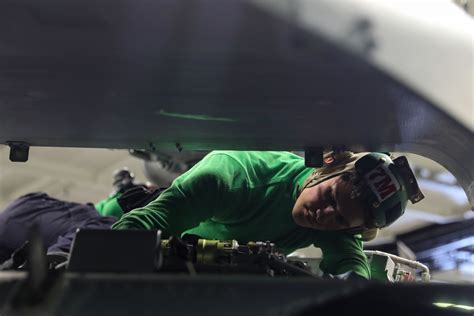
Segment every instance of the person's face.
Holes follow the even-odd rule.
[[[351,199],[352,185],[351,183],[342,179],[341,176],[336,176],[320,183],[317,185],[303,190],[295,202],[292,214],[294,221],[299,225],[305,227],[328,231],[337,230],[341,230],[356,227],[364,226],[364,209],[361,203],[355,199]]]

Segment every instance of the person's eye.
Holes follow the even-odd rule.
[[[327,203],[328,204],[334,208],[338,207],[337,206],[337,204],[335,200],[331,190],[328,190],[326,194],[325,199]]]

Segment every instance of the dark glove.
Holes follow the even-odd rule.
[[[195,249],[193,245],[186,240],[176,236],[170,236],[169,241],[170,252],[170,256],[173,256],[182,260],[194,262],[192,261],[195,261]]]
[[[27,260],[29,243],[27,240],[22,246],[14,251],[9,259],[4,262],[0,264],[0,271],[11,270],[15,270],[20,268],[25,265],[25,264]]]
[[[119,193],[123,193],[127,190],[134,187],[135,186],[134,181],[135,177],[134,174],[129,171],[128,168],[121,168],[123,169],[116,170],[113,175],[113,185],[116,191],[114,192]]]

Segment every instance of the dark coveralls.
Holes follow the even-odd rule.
[[[98,213],[93,204],[82,204],[64,201],[53,198],[44,193],[38,192],[28,194],[20,197],[13,202],[2,212],[0,212],[0,264],[11,257],[12,253],[26,242],[29,229],[32,225],[37,225],[40,231],[45,247],[48,248],[48,252],[55,251],[60,251],[69,252],[71,244],[77,228],[108,229],[116,220],[115,218],[102,216]]]

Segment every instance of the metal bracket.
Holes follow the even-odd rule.
[[[10,152],[9,157],[10,161],[15,162],[25,162],[28,160],[29,154],[29,149],[30,145],[28,143],[24,142],[9,141],[5,143],[10,147]]]

